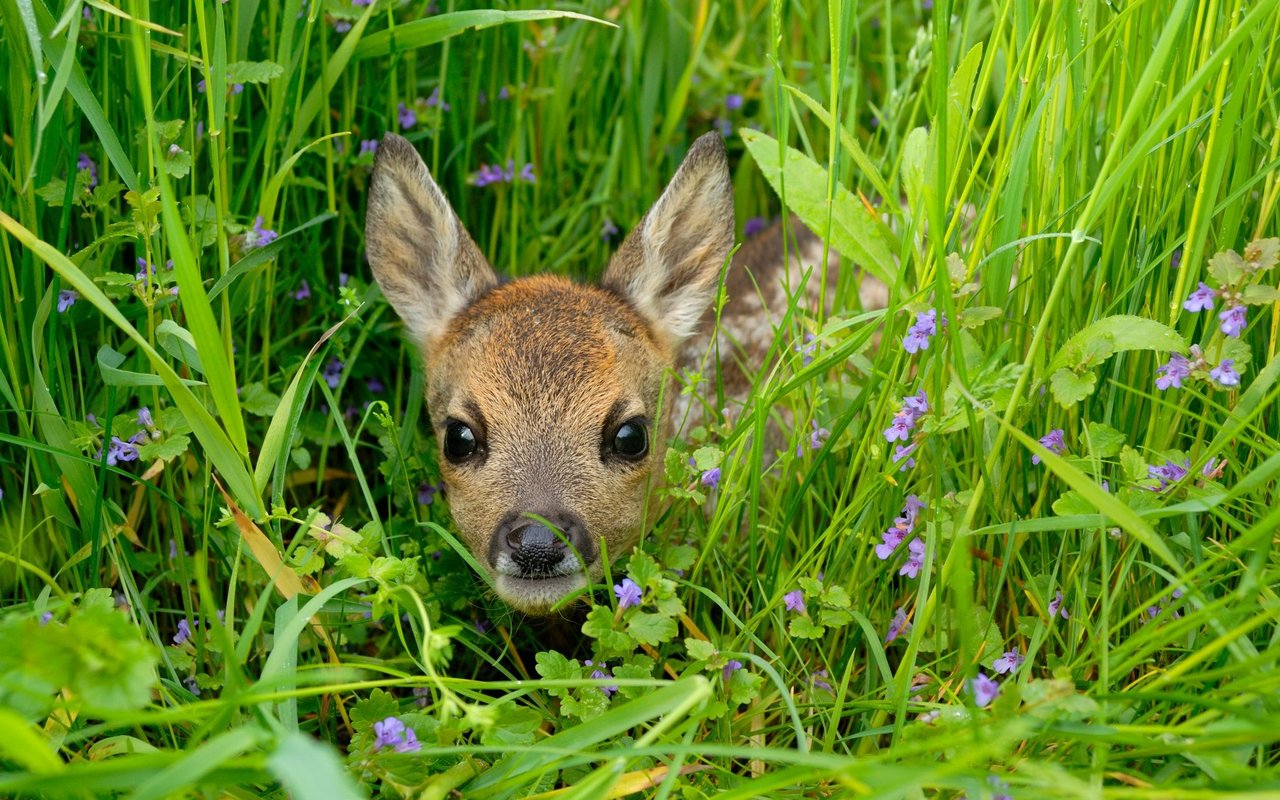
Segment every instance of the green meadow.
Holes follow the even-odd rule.
[[[1275,0],[828,0],[513,0],[485,10],[451,0],[0,0],[0,797],[159,798],[1133,798],[1280,798],[1280,239],[1280,3]],[[414,143],[490,263],[511,278],[548,271],[593,281],[674,172],[693,139],[713,129],[726,137],[741,242],[774,220],[803,220],[842,260],[827,310],[794,300],[742,412],[728,415],[715,353],[676,385],[707,403],[706,424],[678,435],[663,466],[662,510],[634,553],[616,553],[606,580],[543,621],[516,615],[494,597],[453,527],[425,407],[421,364],[365,263],[364,206],[378,140],[394,131]],[[887,309],[861,308],[857,290],[868,275],[890,287]]]

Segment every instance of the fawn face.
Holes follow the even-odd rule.
[[[614,255],[599,286],[583,286],[555,276],[529,277],[501,285],[412,146],[401,137],[389,133],[380,144],[371,183],[366,224],[366,251],[376,279],[425,358],[427,400],[453,517],[474,558],[491,574],[497,595],[515,608],[538,615],[603,573],[603,553],[612,558],[631,549],[645,526],[651,493],[662,474],[667,414],[664,385],[683,341],[693,332],[715,292],[718,274],[732,247],[733,223],[731,187],[722,141],[713,133],[698,139],[662,196]]]

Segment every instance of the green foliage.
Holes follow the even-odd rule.
[[[1275,724],[1278,453],[1276,85],[1280,4],[890,3],[641,4],[591,0],[567,10],[449,4],[288,0],[277,4],[1,3],[0,225],[0,796],[607,797],[816,796],[848,790],[874,797],[1256,796],[1280,781]],[[820,306],[792,281],[795,306],[771,321],[768,364],[737,391],[733,331],[671,391],[703,413],[668,446],[639,548],[614,554],[601,581],[550,620],[530,621],[499,605],[450,518],[417,355],[365,267],[364,204],[377,138],[391,129],[411,138],[484,254],[503,273],[595,278],[656,197],[696,135],[725,129],[741,240],[749,255],[771,239],[744,229],[788,211],[827,239],[838,260]],[[530,164],[537,180],[479,185],[478,169]],[[928,401],[903,440],[885,437],[908,396]],[[420,748],[380,745],[375,726],[395,717]],[[932,311],[937,329],[911,354],[902,339]],[[1183,386],[1156,387],[1157,368],[1185,358]],[[890,286],[886,309],[863,304],[875,277]],[[1204,281],[1213,307],[1193,314],[1182,304]],[[990,704],[975,702],[977,672],[1000,684]],[[623,609],[611,588],[630,579],[641,600]],[[1227,308],[1247,312],[1238,337],[1222,329]],[[1036,441],[1061,429],[1061,448]]]

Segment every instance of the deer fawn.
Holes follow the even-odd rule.
[[[579,285],[559,276],[542,275],[501,283],[461,223],[410,142],[388,133],[378,149],[368,200],[365,243],[373,274],[425,359],[427,402],[453,517],[470,551],[490,574],[497,595],[526,614],[546,614],[559,601],[603,575],[602,551],[612,557],[630,551],[644,528],[652,494],[661,479],[674,393],[663,389],[675,366],[705,353],[711,326],[706,314],[733,243],[734,218],[730,177],[722,139],[712,132],[696,140],[666,190],[613,256],[598,287]],[[776,305],[783,281],[768,272],[784,261],[766,242],[753,242],[737,259],[753,276],[730,272],[727,291],[741,296],[722,313],[721,326],[744,350],[764,353],[776,331],[765,307]],[[805,229],[798,248],[811,265],[814,236]],[[750,385],[749,369],[738,368],[736,382]],[[766,298],[752,288],[752,276],[763,289]]]

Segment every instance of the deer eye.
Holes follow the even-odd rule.
[[[613,443],[613,449],[616,454],[629,459],[638,459],[646,454],[648,445],[647,438],[647,431],[643,421],[636,419],[622,423],[614,434]]]
[[[477,443],[475,435],[471,428],[464,423],[457,421],[449,423],[446,429],[444,443],[444,450],[446,457],[455,462],[461,461],[473,455],[477,449]]]

